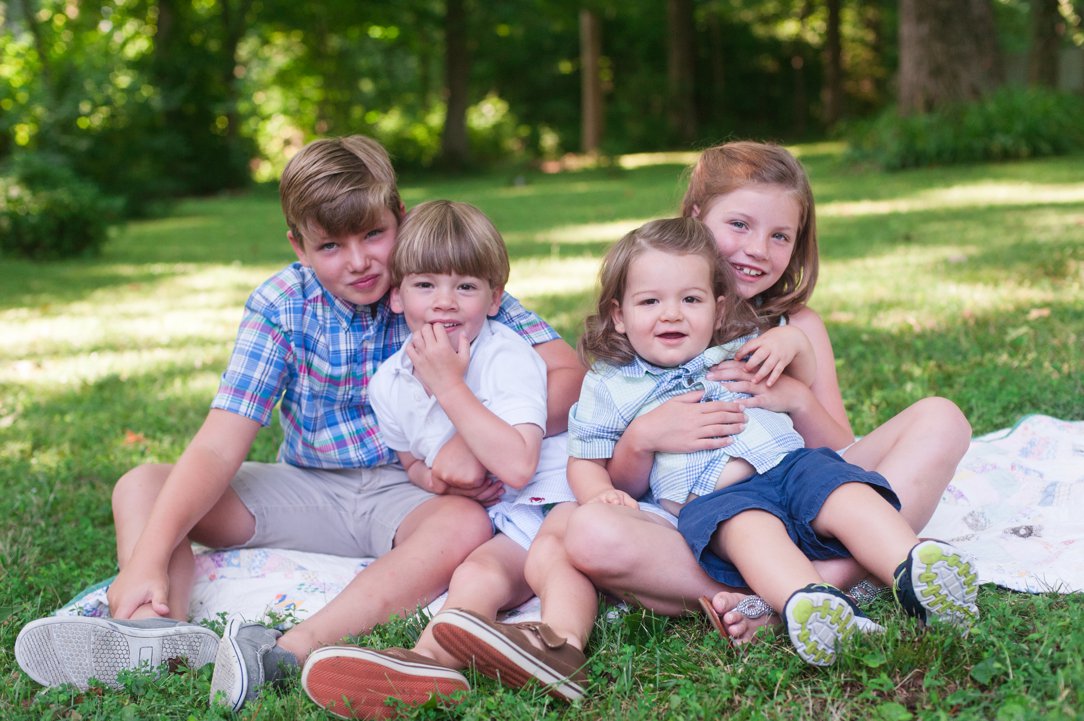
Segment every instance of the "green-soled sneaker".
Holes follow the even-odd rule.
[[[914,546],[894,574],[893,592],[904,611],[925,623],[938,622],[955,626],[965,635],[980,615],[976,604],[978,577],[973,557],[946,543],[934,540],[925,540]]]
[[[838,589],[827,584],[810,584],[791,595],[784,606],[782,615],[787,633],[798,655],[810,665],[826,666],[835,662],[839,646],[856,631],[864,633],[879,633],[885,630],[866,616],[851,599]]]

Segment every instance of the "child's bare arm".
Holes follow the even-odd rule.
[[[260,426],[257,422],[223,410],[213,409],[170,473],[159,493],[133,552],[110,587],[107,594],[111,613],[116,618],[127,618],[138,608],[149,603],[159,615],[184,613],[186,609],[168,609],[165,600],[168,594],[168,565],[173,552],[192,530],[222,498],[249,451]],[[230,539],[242,544],[251,533],[241,538]],[[213,529],[227,535],[232,529]]]
[[[570,487],[579,503],[608,503],[614,505],[624,505],[638,509],[638,504],[629,494],[614,487],[607,469],[608,459],[581,459],[570,456],[567,471],[567,476]]]
[[[465,374],[470,361],[469,340],[461,335],[459,349],[452,348],[444,328],[438,325],[425,325],[416,332],[406,347],[406,352],[413,363],[415,375],[432,394],[451,421],[457,432],[480,463],[492,474],[511,487],[522,488],[531,480],[537,467],[544,429],[532,424],[510,425],[485,406],[466,383]]]

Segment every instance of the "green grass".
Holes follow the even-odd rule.
[[[19,628],[116,570],[109,494],[114,480],[138,462],[175,460],[202,420],[226,358],[246,295],[257,283],[292,259],[273,190],[262,189],[248,196],[186,201],[167,219],[137,223],[117,231],[101,257],[45,265],[0,259],[0,484],[0,719],[220,718],[205,703],[210,670],[173,675],[161,682],[134,675],[124,692],[41,690],[16,668],[11,648]],[[846,166],[836,145],[796,147],[809,170],[818,202],[823,269],[814,304],[829,324],[838,357],[840,379],[856,432],[865,433],[923,395],[947,395],[962,406],[978,434],[1012,425],[1027,412],[1084,419],[1084,187],[1080,157],[887,174]],[[808,669],[778,637],[739,653],[723,645],[699,618],[665,619],[635,611],[614,623],[600,623],[591,647],[592,697],[569,711],[535,691],[508,692],[481,678],[476,692],[453,714],[458,718],[875,718],[1076,719],[1084,715],[1084,603],[1080,596],[1024,596],[987,587],[979,594],[983,620],[966,640],[940,630],[922,633],[886,605],[875,612],[890,625],[885,637],[861,640],[856,652],[829,670]],[[514,261],[511,290],[573,340],[590,305],[598,259],[606,246],[643,220],[672,213],[682,193],[681,173],[689,157],[663,157],[563,175],[488,176],[403,182],[407,204],[439,196],[474,202],[493,217],[509,243]],[[295,684],[243,711],[243,718],[326,718]],[[409,644],[418,624],[396,621],[374,633],[378,644]],[[262,432],[251,457],[273,458],[278,432]],[[416,718],[444,718],[437,709],[417,709]]]

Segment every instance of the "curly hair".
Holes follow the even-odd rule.
[[[707,259],[711,273],[710,282],[713,298],[722,298],[721,314],[722,320],[712,339],[713,344],[721,343],[751,332],[758,327],[756,315],[738,293],[733,271],[720,255],[710,230],[699,220],[689,217],[654,220],[630,232],[610,248],[603,259],[600,271],[600,290],[596,311],[585,319],[585,328],[578,345],[579,356],[586,365],[601,360],[621,365],[630,361],[637,355],[627,337],[615,329],[613,309],[620,304],[625,294],[629,270],[633,262],[647,250],[652,249],[675,255],[697,255]]]

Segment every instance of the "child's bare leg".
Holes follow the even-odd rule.
[[[716,582],[704,573],[685,541],[673,526],[651,514],[625,507],[602,504],[589,504],[575,509],[568,521],[565,541],[569,560],[599,588],[625,600],[664,615],[679,615],[698,608],[698,597],[709,597],[733,640],[740,642],[751,639],[757,628],[776,619],[767,616],[752,620],[733,610],[739,601],[747,595],[743,589],[732,589]]]
[[[528,583],[540,599],[542,621],[579,650],[584,651],[598,610],[598,593],[591,581],[570,563],[564,541],[569,517],[576,508],[575,503],[560,504],[548,514],[528,553],[525,572]]]
[[[118,566],[123,569],[127,566],[144,530],[152,508],[173,466],[164,464],[147,464],[131,470],[118,481],[113,491],[112,502],[117,542]],[[244,543],[255,533],[255,520],[233,490],[229,489],[211,511],[192,528],[191,537],[212,547],[228,547]],[[189,543],[184,539],[176,548],[170,558],[167,571],[169,582],[167,601],[172,618],[187,620],[193,581],[194,557]],[[159,615],[148,603],[133,611],[129,618],[136,619],[155,617]]]
[[[721,523],[710,543],[711,550],[722,559],[728,560],[736,566],[748,584],[774,609],[781,610],[794,591],[822,580],[811,562],[791,540],[781,520],[769,513],[758,510],[746,510]]]
[[[932,397],[920,400],[862,438],[842,454],[847,461],[863,468],[881,473],[891,484],[902,504],[901,513],[915,532],[919,533],[932,516],[945,488],[952,478],[961,459],[968,449],[971,438],[971,428],[965,416],[955,404],[943,398]],[[816,562],[819,571],[826,581],[841,588],[847,588],[870,574],[856,560],[852,558]]]
[[[871,486],[858,482],[841,485],[829,495],[811,526],[819,535],[839,539],[860,564],[885,584],[891,584],[893,572],[919,540],[905,518],[895,509]]]
[[[968,449],[971,438],[971,428],[965,416],[955,404],[943,398],[932,397],[918,401],[858,441],[843,454],[847,461],[882,474],[889,482],[901,501],[901,513],[917,534],[931,518],[946,486],[952,478],[961,459]]]
[[[316,614],[290,629],[279,641],[279,646],[292,653],[302,664],[313,649],[340,641],[345,636],[365,633],[394,614],[406,616],[432,601],[446,588],[454,571],[473,550],[491,537],[491,525],[485,510],[473,500],[455,496],[440,496],[427,501],[409,514],[396,532],[394,547],[352,580],[342,592]]]
[[[472,552],[455,571],[450,582],[445,608],[464,608],[475,612],[489,619],[495,619],[498,611],[520,605],[531,597],[532,592],[524,577],[524,567],[528,551],[503,534],[498,534]],[[435,660],[442,665],[452,668],[460,668],[464,666],[445,650],[434,638],[429,623],[423,632],[413,650]]]

